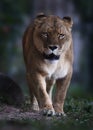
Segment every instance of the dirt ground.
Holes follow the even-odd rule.
[[[33,112],[29,110],[30,111],[24,111],[20,108],[16,108],[11,106],[5,105],[1,106],[0,107],[0,120],[21,120],[25,119],[23,120],[30,119],[34,119],[32,120],[36,119],[40,120],[42,117],[39,112]]]
[[[29,102],[27,102],[20,108],[16,108],[16,107],[4,104],[0,104],[0,130],[26,130],[30,128],[30,129],[37,130],[47,130],[54,129],[52,130],[61,129],[63,128],[65,130],[65,128],[70,129],[74,128],[74,126],[76,130],[92,130],[93,126],[93,102],[88,102],[90,101],[82,99],[76,100],[76,99],[71,100],[70,98],[69,103],[68,101],[66,105],[65,103],[65,109],[67,116],[66,118],[62,117],[52,117],[42,116],[42,114],[38,112],[34,111],[31,110],[31,106],[30,106]],[[78,128],[79,127],[81,128]]]

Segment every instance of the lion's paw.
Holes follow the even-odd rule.
[[[66,117],[67,115],[63,112],[56,112],[55,115],[59,117],[62,116],[62,117]]]
[[[46,116],[54,116],[55,115],[55,111],[50,109],[43,109],[42,112],[43,115]]]

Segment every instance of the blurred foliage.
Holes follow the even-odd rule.
[[[92,61],[93,55],[93,43],[92,45],[93,37],[93,13],[92,15],[93,9],[93,0],[87,0],[89,1],[81,0],[72,0],[76,8],[76,9],[80,16],[81,20],[81,30],[80,30],[82,34],[82,36],[85,40],[84,39],[84,43],[85,41],[82,53],[83,55],[80,57],[82,58],[81,61],[82,59],[81,64],[81,71],[83,72],[82,75],[82,79],[84,86],[86,86],[90,92],[92,92],[93,94],[93,75],[92,77],[93,71],[93,59]]]
[[[82,20],[84,23],[89,22],[93,22],[93,14],[92,16],[93,8],[93,0],[87,0],[89,1],[81,0],[72,0],[76,7],[76,8],[80,15]]]
[[[17,34],[18,32],[18,27],[22,24],[23,20],[22,18],[23,14],[30,13],[31,9],[31,4],[30,0],[26,1],[22,0],[1,0],[0,3],[0,37],[1,35],[0,43],[5,42],[6,42],[10,39],[14,39],[15,35],[19,35]]]
[[[21,0],[1,0],[0,3],[0,62],[1,60],[0,65],[0,71],[8,71],[8,66],[9,68],[8,63],[10,66],[11,60],[15,57],[13,57],[15,53],[19,51],[17,50],[19,49],[16,42],[17,42],[17,38],[21,35],[20,33],[21,27],[22,29],[22,25],[24,21],[23,15],[24,16],[30,13],[31,13],[32,9],[32,1],[28,0],[29,1]]]

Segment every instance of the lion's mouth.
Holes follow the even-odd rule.
[[[43,53],[44,58],[48,60],[59,60],[60,56],[58,55],[52,54],[54,53],[48,54]]]

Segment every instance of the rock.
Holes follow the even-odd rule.
[[[1,73],[0,74],[0,101],[7,104],[12,105],[19,106],[17,107],[21,106],[24,102],[24,96],[22,91],[18,84],[9,77]]]

